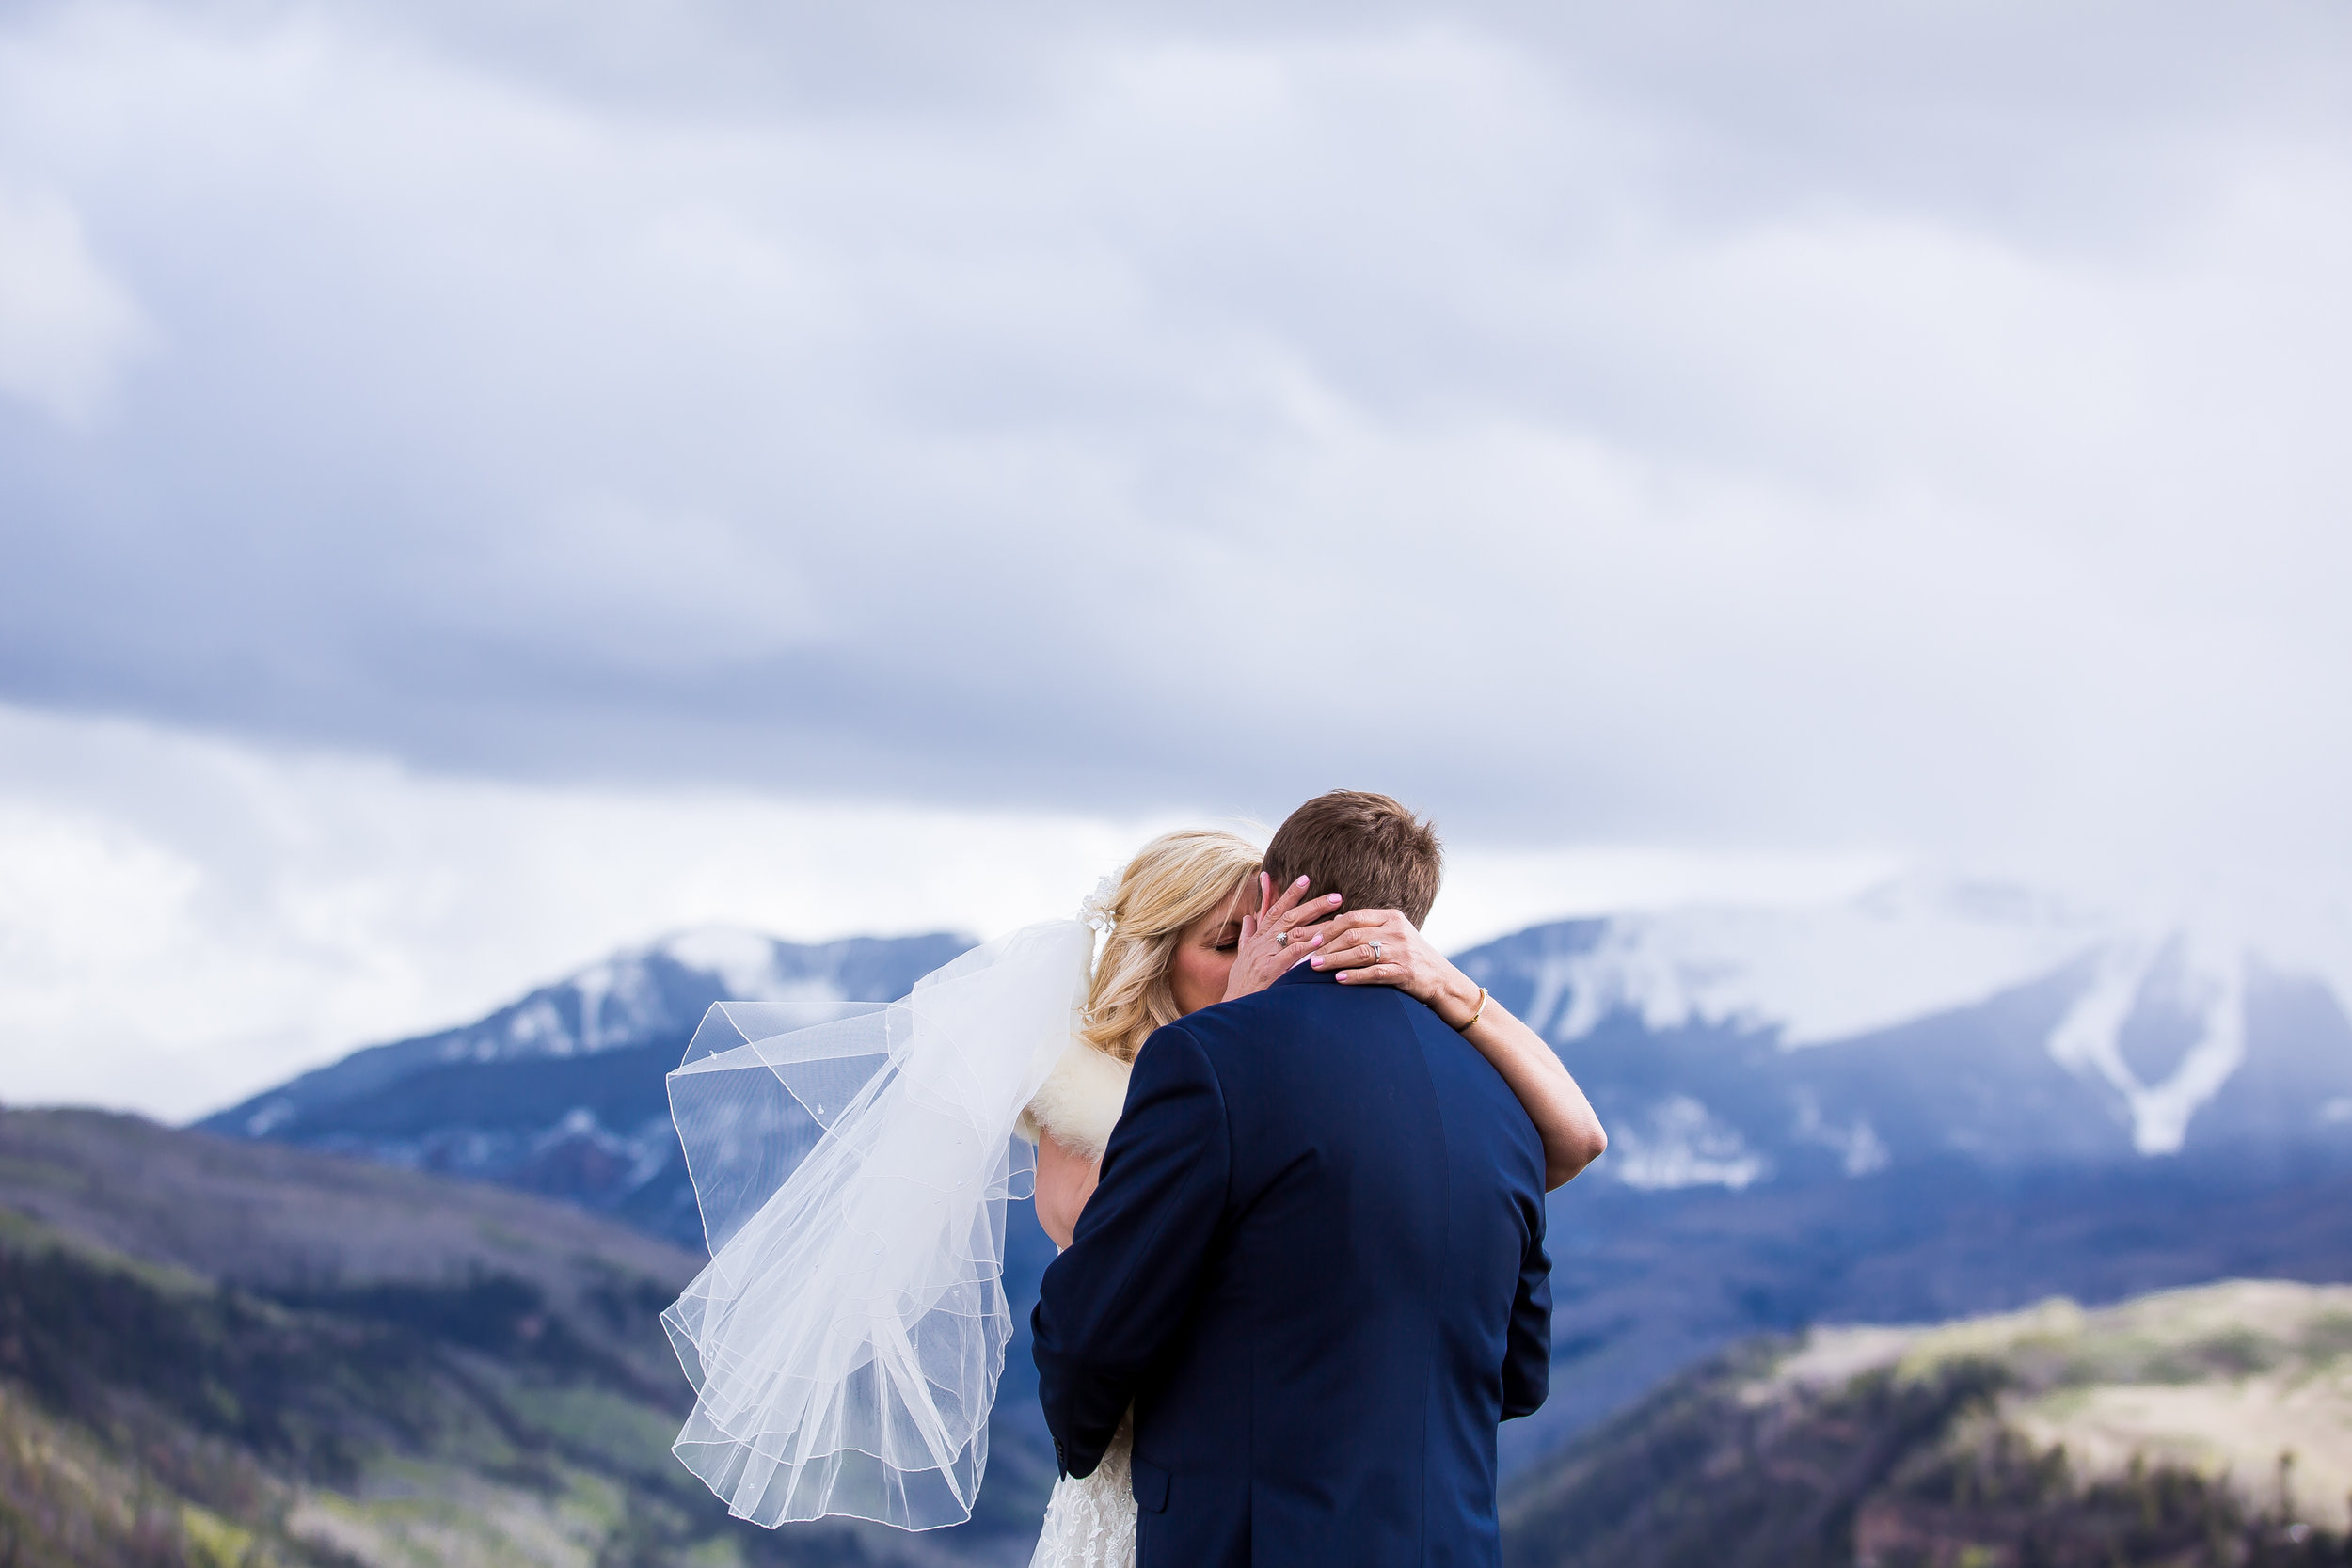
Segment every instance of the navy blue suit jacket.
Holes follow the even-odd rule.
[[[1132,1401],[1136,1411],[1135,1491],[1140,1509],[1140,1568],[1300,1564],[1497,1565],[1496,1425],[1538,1408],[1548,1390],[1550,1309],[1540,1139],[1508,1086],[1470,1045],[1427,1008],[1392,988],[1347,986],[1302,965],[1261,993],[1207,1008],[1153,1033],[1137,1058],[1123,1113],[1070,1248],[1047,1270],[1032,1326],[1041,1401],[1066,1474],[1091,1474]]]

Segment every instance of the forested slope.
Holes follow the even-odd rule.
[[[657,1319],[699,1260],[658,1241],[530,1196],[83,1112],[0,1112],[0,1563],[11,1568],[544,1564],[558,1568],[1018,1561],[1033,1538],[1045,1479],[999,1463],[982,1501],[994,1516],[925,1538],[837,1525],[764,1531],[736,1523],[668,1451],[688,1391]]]
[[[2352,1490],[2352,1289],[2241,1282],[2153,1295],[2095,1313],[2058,1301],[2030,1311],[1925,1329],[1826,1328],[1795,1339],[1756,1339],[1682,1376],[1518,1481],[1504,1500],[1504,1541],[1512,1568],[2212,1568],[2352,1562],[2346,1490]]]

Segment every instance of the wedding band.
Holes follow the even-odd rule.
[[[1375,940],[1370,942],[1371,951],[1375,963],[1381,961],[1382,944],[1379,941]]]
[[[1288,931],[1278,932],[1276,939],[1278,947],[1286,947],[1290,939],[1290,935]]]

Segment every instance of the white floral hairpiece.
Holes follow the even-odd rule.
[[[1079,909],[1078,917],[1097,932],[1106,936],[1115,928],[1118,879],[1105,875],[1098,883],[1092,894],[1084,900]]]

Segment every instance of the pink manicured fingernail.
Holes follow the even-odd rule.
[[[1342,895],[1335,894],[1327,895],[1326,901],[1334,904],[1339,904],[1342,900]]]
[[[1304,875],[1298,878],[1294,885],[1302,889],[1306,888],[1309,884],[1310,879]]]

